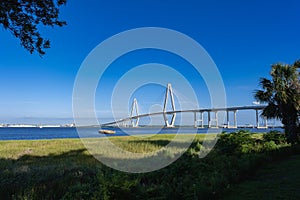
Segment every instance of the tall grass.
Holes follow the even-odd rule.
[[[102,164],[91,155],[79,139],[42,140],[36,141],[0,141],[0,196],[4,199],[180,199],[217,198],[222,196],[223,192],[236,182],[244,178],[261,165],[273,159],[300,151],[297,147],[290,148],[283,140],[279,143],[266,139],[261,135],[245,133],[234,133],[232,134],[222,134],[215,148],[203,159],[199,159],[199,152],[202,147],[204,135],[197,135],[187,152],[176,161],[169,166],[160,170],[143,174],[129,174],[112,169]],[[115,137],[109,138],[112,143],[131,152],[148,153],[158,150],[173,139],[175,135],[158,135],[150,138],[136,137]],[[101,147],[101,139],[86,139],[91,143],[96,144]]]

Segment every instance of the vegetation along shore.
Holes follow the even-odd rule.
[[[40,140],[10,141],[0,141],[0,185],[0,196],[6,199],[125,199],[158,199],[195,199],[199,198],[212,199],[221,199],[234,193],[236,185],[254,176],[256,171],[268,163],[276,162],[287,157],[300,153],[300,146],[288,144],[283,134],[272,132],[265,134],[252,134],[248,132],[241,131],[229,134],[225,133],[221,134],[216,146],[204,159],[199,159],[198,154],[202,146],[204,135],[198,135],[186,153],[170,166],[154,172],[142,174],[128,174],[106,167],[89,154],[79,139]],[[158,135],[146,140],[141,138],[123,137],[112,137],[110,140],[126,149],[134,149],[139,152],[147,152],[160,148],[173,139],[174,135]],[[237,187],[239,193],[242,188]]]

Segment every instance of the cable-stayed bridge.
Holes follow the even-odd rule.
[[[134,98],[131,109],[131,112],[129,117],[118,120],[111,122],[101,124],[101,126],[106,126],[129,127],[138,127],[140,119],[142,118],[162,115],[166,127],[174,127],[175,123],[176,115],[182,113],[192,113],[194,116],[193,120],[195,128],[216,128],[220,127],[225,128],[237,128],[237,111],[242,110],[255,110],[255,125],[252,127],[259,128],[268,128],[267,118],[264,118],[264,123],[261,124],[259,120],[259,111],[263,110],[267,106],[263,105],[245,106],[240,106],[221,108],[194,109],[182,110],[176,110],[173,92],[171,84],[169,83],[166,88],[163,110],[159,112],[147,113],[143,114],[139,114],[138,107],[138,101]],[[219,113],[225,114],[225,123],[220,124],[219,119]],[[172,111],[167,111],[167,103],[170,97]],[[230,113],[233,113],[233,124],[230,124]],[[168,118],[170,114],[172,116],[170,121]],[[203,117],[206,112],[206,119]]]

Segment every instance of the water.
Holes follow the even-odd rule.
[[[48,139],[71,138],[80,138],[76,128],[16,128],[6,127],[4,128],[0,128],[0,140],[35,140]],[[208,132],[214,133],[217,129],[205,129],[183,128],[138,128],[128,128],[124,129],[116,128],[109,128],[116,131],[116,133],[109,135],[99,134],[98,132],[99,128],[80,128],[80,133],[81,137],[90,138],[98,138],[108,136],[108,137],[113,136],[119,136],[147,134],[160,134],[173,133],[175,134],[179,132],[183,134],[186,133],[195,133],[196,130],[198,134],[204,134]],[[271,130],[277,130],[282,131],[282,128],[268,129],[263,129],[243,128],[243,130],[248,130],[251,132],[267,132]],[[221,131],[232,132],[237,131],[237,129],[221,129]]]

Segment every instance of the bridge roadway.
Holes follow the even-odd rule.
[[[159,115],[170,115],[180,113],[194,113],[195,115],[195,128],[196,126],[197,121],[202,121],[202,128],[203,126],[203,114],[201,120],[197,120],[196,117],[196,113],[202,113],[207,112],[208,114],[208,125],[210,128],[210,122],[211,122],[210,118],[210,114],[211,112],[218,113],[216,112],[223,111],[227,112],[227,122],[228,128],[229,126],[229,114],[228,114],[230,111],[234,112],[234,124],[233,128],[237,127],[236,120],[236,111],[241,110],[255,110],[256,112],[256,127],[259,128],[258,114],[258,110],[262,110],[267,106],[263,105],[258,105],[254,106],[241,106],[224,108],[220,108],[200,109],[182,110],[168,111],[164,111],[151,113],[141,114],[134,116],[129,117],[112,122],[101,124],[101,126],[107,126],[133,120],[133,119],[137,119],[150,116]],[[216,118],[214,119],[216,122],[217,127],[218,125],[217,118],[217,114],[216,114]]]

